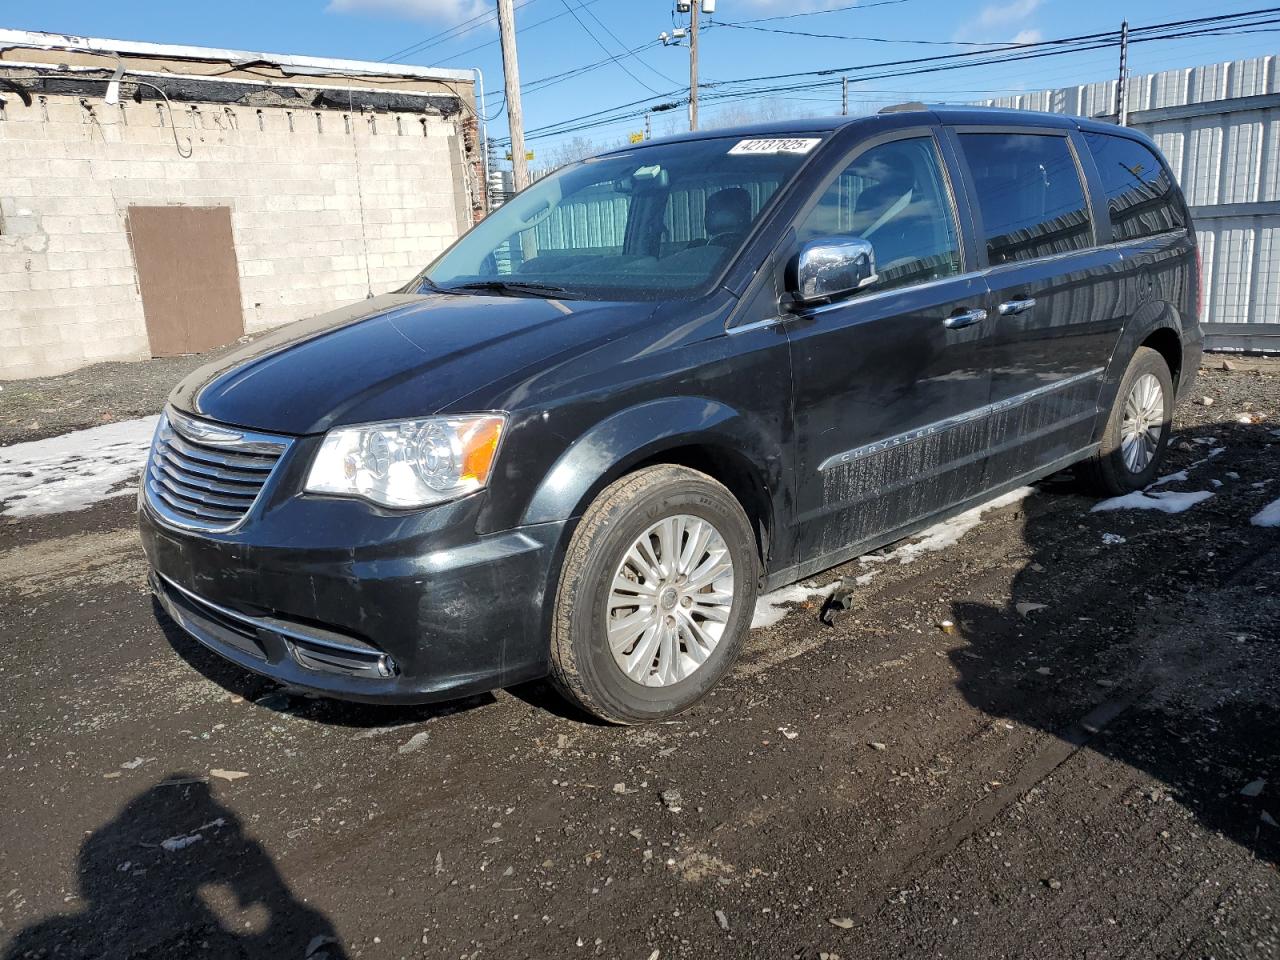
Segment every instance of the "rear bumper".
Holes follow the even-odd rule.
[[[341,699],[393,703],[419,703],[478,693],[547,674],[549,613],[566,523],[538,524],[484,537],[474,534],[478,497],[408,516],[380,514],[357,502],[295,500],[272,517],[231,535],[198,534],[167,527],[142,503],[139,510],[140,530],[157,600],[182,629],[214,652],[246,669],[284,683]]]

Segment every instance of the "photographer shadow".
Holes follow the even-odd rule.
[[[77,876],[81,907],[78,912],[50,917],[17,932],[3,956],[5,960],[87,960],[95,958],[171,958],[201,956],[247,958],[296,957],[308,960],[345,960],[347,955],[331,922],[322,913],[298,900],[261,844],[246,834],[236,813],[215,798],[206,783],[178,771],[131,800],[113,820],[89,834],[78,851]]]

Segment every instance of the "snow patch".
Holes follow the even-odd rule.
[[[134,482],[144,468],[158,416],[114,423],[40,440],[0,447],[0,516],[25,517],[85,509],[104,499],[134,493]]]
[[[1260,527],[1280,527],[1280,498],[1269,503],[1260,511],[1251,518],[1251,524]]]
[[[817,587],[807,584],[797,584],[773,591],[758,598],[753,613],[751,629],[771,627],[785,618],[792,611],[792,606],[818,596],[825,597],[829,596],[840,581],[838,580],[823,587]]]
[[[941,551],[955,545],[964,536],[979,526],[986,512],[1018,503],[1034,492],[1033,487],[1021,487],[926,529],[912,541],[885,554],[861,557],[860,562],[864,564],[892,562],[896,560],[902,564],[911,563],[924,553]]]
[[[964,513],[926,529],[914,540],[886,554],[859,558],[862,564],[881,563],[897,560],[903,564],[911,563],[923,553],[940,551],[954,545],[965,535],[980,525],[983,516],[986,512],[1019,502],[1035,491],[1033,487],[1022,487],[980,505]],[[771,627],[784,619],[796,605],[817,597],[828,598],[843,581],[837,580],[822,587],[802,583],[783,588],[758,597],[751,624],[752,629]],[[871,570],[852,578],[856,586],[868,586],[880,571]]]
[[[1186,469],[1180,471],[1162,476],[1151,483],[1146,489],[1151,489],[1162,486],[1169,483],[1183,481],[1188,479],[1188,470]]]
[[[1100,512],[1124,509],[1150,509],[1172,514],[1180,513],[1213,496],[1212,491],[1173,492],[1169,491],[1153,493],[1144,490],[1100,501],[1093,506],[1091,512]]]

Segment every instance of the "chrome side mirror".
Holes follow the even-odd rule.
[[[795,303],[804,304],[823,302],[860,290],[877,281],[875,253],[871,242],[861,237],[823,237],[806,242],[793,262],[787,285]]]

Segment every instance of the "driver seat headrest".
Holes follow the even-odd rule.
[[[705,204],[705,227],[708,237],[729,234],[744,233],[750,225],[751,217],[751,199],[748,191],[741,187],[732,187],[719,190],[707,197]]]

